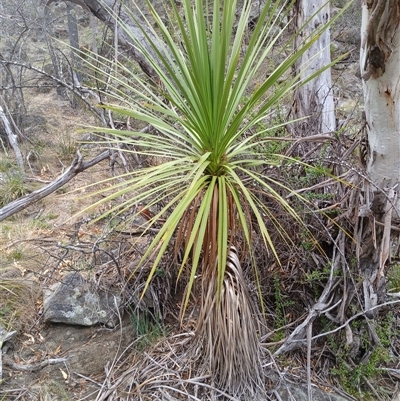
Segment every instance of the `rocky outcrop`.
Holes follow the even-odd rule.
[[[110,292],[92,290],[80,273],[75,272],[67,275],[61,283],[54,284],[44,291],[43,298],[43,313],[44,321],[51,322],[64,323],[74,325],[90,326],[98,324],[103,324],[113,328],[119,319],[118,309],[121,305],[121,297]]]

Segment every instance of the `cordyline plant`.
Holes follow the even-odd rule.
[[[216,0],[210,5],[202,0],[182,0],[182,10],[177,9],[175,2],[171,1],[172,19],[168,27],[149,2],[148,6],[155,21],[147,25],[157,39],[150,50],[142,46],[121,20],[120,26],[158,74],[158,82],[149,83],[148,79],[121,64],[117,68],[130,78],[117,81],[118,105],[105,106],[111,111],[149,124],[154,129],[146,132],[99,129],[117,142],[131,145],[142,154],[162,157],[162,162],[155,166],[140,168],[125,175],[112,189],[113,193],[94,205],[129,194],[128,198],[108,212],[134,210],[135,204],[162,205],[148,224],[148,229],[163,217],[164,222],[141,260],[139,267],[147,260],[153,260],[147,283],[151,281],[162,259],[173,244],[178,249],[183,249],[181,262],[177,267],[178,277],[188,270],[183,309],[187,307],[195,282],[201,280],[202,297],[197,329],[201,352],[207,370],[213,372],[215,381],[225,390],[235,394],[257,388],[261,381],[257,319],[253,302],[248,293],[240,262],[247,254],[254,262],[252,235],[256,232],[263,240],[267,253],[279,259],[266,223],[270,221],[277,230],[281,230],[279,223],[262,199],[268,197],[279,203],[292,218],[300,222],[299,217],[278,191],[291,191],[267,175],[264,167],[278,158],[261,151],[269,140],[267,133],[275,127],[263,128],[267,117],[288,93],[303,83],[291,71],[295,63],[329,25],[318,27],[313,36],[305,39],[303,46],[287,56],[271,71],[267,71],[268,58],[289,24],[284,11],[289,9],[286,1],[266,1],[255,24],[249,29],[252,1],[246,1],[240,8],[235,0]],[[254,275],[257,281],[257,269],[254,265]],[[308,79],[314,78],[319,72],[311,74]],[[284,240],[289,240],[283,231]]]

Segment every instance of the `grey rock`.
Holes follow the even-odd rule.
[[[282,400],[283,401],[308,401],[307,386],[299,384],[295,386],[289,383],[287,386],[281,388],[277,391]],[[313,386],[312,391],[312,401],[349,401],[349,398],[345,398],[336,394],[323,391]]]
[[[12,332],[7,331],[4,327],[0,326],[0,385],[2,380],[3,375],[2,364],[2,357],[3,351],[2,349],[3,345],[5,342],[10,340],[16,333],[16,331],[10,331]]]
[[[16,333],[16,331],[7,331],[4,327],[0,326],[0,351],[1,349],[1,348],[5,342],[10,340]]]
[[[44,321],[49,322],[64,323],[74,325],[90,326],[98,324],[104,324],[110,327],[114,327],[118,322],[118,310],[121,305],[121,297],[110,292],[92,290],[80,273],[71,273],[65,277],[61,283],[54,284],[48,289],[44,290],[43,297]]]

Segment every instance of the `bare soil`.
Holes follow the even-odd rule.
[[[4,400],[14,400],[20,397],[25,400],[94,400],[103,383],[106,373],[133,341],[134,331],[127,316],[121,322],[121,326],[112,330],[99,327],[91,327],[69,326],[61,324],[39,324],[27,333],[20,333],[3,359],[5,364],[3,377],[4,381],[0,389],[0,393]],[[22,371],[14,369],[7,364],[8,360],[18,361],[20,365],[34,365],[49,359],[63,359],[67,361],[44,367],[35,371]]]

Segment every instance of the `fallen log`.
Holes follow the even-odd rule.
[[[66,171],[49,184],[21,198],[15,200],[0,209],[0,222],[20,211],[42,199],[60,188],[81,172],[93,166],[103,160],[107,159],[110,155],[110,151],[106,150],[88,162],[83,162],[83,157],[78,150],[78,152],[71,165]]]

